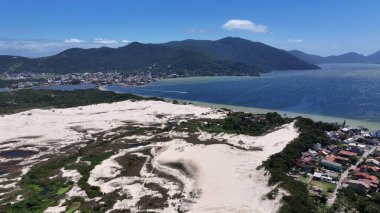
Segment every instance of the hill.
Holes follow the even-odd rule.
[[[257,75],[261,72],[275,70],[316,69],[319,67],[300,60],[284,51],[258,42],[254,42],[238,38],[232,38],[228,37],[217,41],[207,41],[187,40],[180,42],[171,42],[163,44],[146,44],[135,42],[119,48],[110,48],[106,47],[86,49],[74,48],[66,50],[56,55],[33,59],[9,56],[4,56],[0,57],[0,72],[35,72],[66,73],[83,72],[116,71],[128,74],[134,74],[144,72],[149,72],[158,76],[164,76],[175,73],[180,75],[187,76],[224,75]]]
[[[244,39],[231,37],[227,37],[222,39],[214,41],[204,40],[189,40],[169,42],[164,44],[164,45],[183,48],[201,52],[210,57],[216,59],[222,59],[239,62],[251,66],[255,66],[264,71],[277,70],[291,70],[314,69],[319,69],[317,67],[298,59],[284,51],[259,42],[254,42]]]
[[[324,57],[316,55],[308,54],[298,50],[292,50],[288,52],[294,56],[301,60],[314,64],[333,63],[380,63],[380,51],[377,52],[373,54],[366,56],[353,52],[346,53],[341,55]]]

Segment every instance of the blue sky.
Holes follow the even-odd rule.
[[[0,0],[0,54],[22,55],[35,57],[53,54],[70,47],[81,47],[85,48],[103,46],[115,47],[124,45],[131,41],[156,43],[174,40],[193,39],[218,39],[228,36],[240,37],[255,41],[259,41],[286,50],[297,49],[310,53],[324,55],[338,54],[353,51],[368,55],[380,49],[380,0],[260,0],[235,0],[231,1],[213,0],[65,0]]]

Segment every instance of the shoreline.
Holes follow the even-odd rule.
[[[178,101],[190,103],[201,106],[204,106],[220,108],[226,108],[231,110],[238,111],[254,113],[258,113],[258,114],[270,112],[276,112],[282,115],[286,114],[286,117],[296,117],[300,116],[311,119],[315,121],[321,121],[333,123],[342,123],[346,120],[346,125],[353,127],[363,126],[363,127],[367,128],[371,131],[380,130],[380,122],[362,120],[347,118],[338,117],[322,115],[305,113],[301,113],[272,109],[261,108],[249,107],[238,106],[234,105],[220,104],[204,102],[177,99]],[[173,100],[175,99],[163,98],[169,100]]]
[[[176,100],[180,102],[184,102],[192,104],[198,106],[210,107],[215,108],[224,108],[229,109],[234,111],[247,112],[257,114],[264,114],[270,112],[276,112],[282,115],[286,115],[286,117],[296,117],[300,116],[305,118],[309,118],[315,121],[320,121],[332,123],[343,123],[345,120],[347,126],[356,127],[363,127],[367,128],[371,131],[376,131],[380,130],[380,122],[362,120],[347,118],[330,116],[314,114],[304,113],[293,112],[273,109],[263,108],[248,107],[240,106],[235,105],[221,104],[206,102],[195,101],[182,99],[175,99],[171,98],[159,97],[165,100],[171,101]],[[148,96],[137,94],[133,94],[138,96],[147,97],[156,97],[154,96]],[[105,89],[104,91],[112,91],[114,90],[109,90]]]
[[[280,110],[264,108],[247,107],[234,105],[222,104],[207,102],[195,101],[183,99],[179,99],[163,97],[158,97],[166,100],[171,101],[176,100],[182,102],[190,103],[199,106],[211,107],[216,108],[226,108],[234,111],[238,111],[254,113],[261,114],[269,112],[277,112],[282,115],[286,114],[287,117],[296,117],[300,116],[311,119],[315,121],[320,121],[334,123],[342,123],[346,120],[346,125],[353,127],[361,126],[367,128],[371,131],[375,131],[380,130],[380,122],[363,120],[353,119],[349,118],[337,117],[324,115],[295,112]],[[112,91],[116,93],[125,93],[122,92],[111,90],[106,87],[102,87],[100,91]],[[130,93],[136,95],[143,97],[155,97],[157,96],[140,95],[142,94]]]

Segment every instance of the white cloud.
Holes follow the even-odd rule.
[[[123,40],[120,42],[127,44],[133,42],[128,40]]]
[[[268,32],[268,27],[264,25],[258,24],[256,24],[249,20],[240,20],[234,19],[228,21],[223,25],[223,29],[230,30],[241,30],[250,31],[256,33],[264,33]]]
[[[84,43],[84,40],[76,39],[78,38],[72,38],[64,40],[65,43],[71,44]]]
[[[50,55],[56,54],[66,49],[73,48],[96,48],[104,46],[115,48],[125,45],[125,43],[123,43],[107,39],[95,40],[92,42],[85,42],[87,41],[79,42],[73,39],[61,40],[37,39],[17,39],[0,37],[0,55],[17,55],[31,57],[49,56]]]
[[[303,42],[303,39],[288,39],[288,42],[293,43],[299,43]]]
[[[101,44],[116,44],[119,42],[115,40],[114,40],[99,38],[95,38],[94,41],[94,43]]]

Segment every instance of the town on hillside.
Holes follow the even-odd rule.
[[[97,72],[95,73],[75,73],[65,74],[43,73],[0,73],[0,84],[0,88],[18,89],[25,88],[29,88],[38,86],[49,85],[60,85],[75,84],[86,83],[98,85],[111,85],[113,84],[125,86],[135,86],[142,85],[162,79],[161,78],[153,76],[149,73],[142,73],[134,75],[130,75],[126,76],[118,72]],[[167,76],[167,78],[171,78],[176,76]]]
[[[379,183],[380,173],[380,148],[379,143],[380,135],[380,131],[374,132],[370,132],[362,128],[353,128],[345,127],[335,131],[326,132],[327,136],[337,142],[333,145],[322,146],[317,142],[312,149],[302,153],[302,156],[294,161],[294,166],[289,175],[305,183],[311,195],[321,199],[329,205],[333,204],[337,196],[338,190],[342,188],[349,187],[359,194],[366,195],[370,193],[379,191],[380,187]]]

